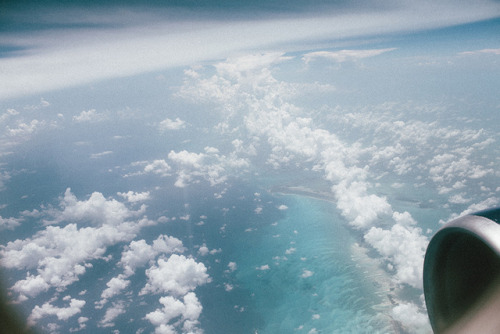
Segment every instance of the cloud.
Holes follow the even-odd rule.
[[[364,236],[365,241],[378,251],[382,256],[393,264],[396,272],[394,276],[397,282],[407,284],[416,288],[422,288],[423,272],[423,261],[428,242],[428,238],[423,235],[420,228],[413,226],[415,222],[407,212],[403,213],[394,212],[393,218],[397,222],[389,229],[385,230],[378,227],[372,227]]]
[[[480,49],[482,50],[471,51],[467,51],[459,53],[461,55],[476,55],[485,54],[500,55],[500,49]]]
[[[458,214],[457,213],[453,213],[446,221],[444,220],[440,220],[440,224],[443,224],[450,221],[462,216],[470,214],[495,207],[497,207],[500,203],[500,199],[497,197],[489,197],[477,203],[473,203],[468,206],[465,210]]]
[[[46,209],[43,214],[51,217],[50,223],[67,224],[63,226],[47,226],[42,230],[36,233],[30,238],[12,241],[1,247],[0,254],[4,267],[20,270],[36,270],[36,275],[26,273],[26,278],[16,282],[11,289],[19,294],[19,298],[35,297],[42,292],[54,287],[58,291],[64,291],[66,287],[77,281],[79,276],[86,272],[87,268],[92,267],[91,261],[102,258],[109,246],[133,239],[142,227],[155,224],[145,217],[139,218],[143,210],[135,211],[128,209],[124,204],[113,199],[106,200],[101,193],[96,192],[92,194],[88,200],[79,201],[68,188],[60,202],[60,209],[50,208]]]
[[[86,327],[86,323],[88,322],[89,318],[87,317],[79,317],[77,321],[78,321],[79,327],[77,328],[72,328],[71,327],[70,332],[74,332],[84,330]]]
[[[336,62],[340,63],[348,61],[354,61],[365,58],[377,56],[382,54],[388,52],[395,50],[395,48],[388,48],[384,49],[378,49],[356,50],[342,50],[334,52],[328,51],[319,51],[315,52],[307,53],[303,55],[302,60],[307,64],[316,59],[322,58]]]
[[[428,333],[428,329],[430,326],[427,314],[421,311],[418,306],[412,303],[400,302],[394,307],[391,312],[394,319],[402,323],[405,328],[409,329],[416,334],[421,334]]]
[[[185,123],[186,122],[177,117],[175,120],[172,120],[168,118],[166,118],[166,119],[160,122],[159,125],[159,129],[162,130],[178,130],[183,129],[186,127]]]
[[[147,244],[145,240],[132,241],[125,249],[122,253],[121,259],[118,264],[124,268],[124,273],[127,277],[133,275],[135,272],[136,268],[144,266],[147,263],[155,258],[158,254],[163,254],[167,255],[173,253],[181,253],[185,251],[185,247],[183,246],[182,241],[174,237],[165,235],[161,235],[150,244]]]
[[[78,123],[91,122],[98,122],[107,119],[106,115],[102,113],[98,113],[95,109],[91,109],[87,111],[82,111],[79,115],[73,116],[73,121]]]
[[[35,306],[28,318],[28,323],[32,325],[37,321],[47,316],[51,315],[55,316],[60,320],[64,321],[77,314],[80,313],[82,308],[86,303],[84,300],[80,300],[72,298],[69,303],[69,307],[58,307],[54,306],[49,303],[45,303],[41,306]]]
[[[238,157],[236,153],[232,152],[227,155],[220,154],[218,149],[211,147],[205,147],[205,153],[197,153],[184,150],[177,152],[173,150],[168,154],[168,158],[177,166],[177,179],[174,185],[181,188],[188,186],[191,182],[198,182],[199,178],[205,179],[213,186],[222,183],[226,181],[230,172],[235,172],[239,174],[245,173],[245,168],[249,166],[248,160],[243,158]]]
[[[308,165],[314,172],[321,172],[330,183],[338,210],[351,226],[361,231],[367,244],[375,250],[394,272],[393,277],[396,283],[421,289],[423,259],[428,241],[409,212],[395,212],[387,198],[378,194],[372,182],[374,178],[368,162],[372,161],[375,166],[384,165],[382,170],[393,169],[396,175],[406,173],[412,168],[419,171],[423,170],[429,152],[428,148],[435,138],[469,145],[483,135],[473,131],[462,131],[417,121],[406,122],[394,119],[390,112],[366,116],[368,112],[331,114],[335,122],[340,122],[339,127],[344,128],[346,123],[354,129],[377,134],[365,148],[360,141],[353,143],[341,139],[333,132],[317,127],[313,119],[300,117],[302,110],[289,102],[281,91],[287,85],[273,78],[270,67],[281,55],[274,54],[259,61],[252,58],[248,67],[233,58],[215,67],[217,73],[206,80],[202,75],[191,75],[188,87],[181,88],[183,92],[197,92],[207,103],[219,103],[224,110],[235,110],[244,115],[244,125],[250,136],[240,138],[235,147],[243,146],[246,141],[259,146],[260,152],[269,152],[268,164],[275,168],[303,168]],[[229,116],[227,123],[229,129],[233,120],[240,126],[240,118]],[[417,150],[422,150],[413,156],[404,156],[414,150],[415,141],[419,143]],[[314,273],[305,269],[300,276],[306,278]],[[258,270],[270,270],[269,264],[254,268]],[[218,85],[230,94],[221,97]],[[379,140],[386,137],[388,142]]]
[[[144,288],[140,291],[139,295],[143,295],[148,293],[161,294],[167,294],[167,296],[162,297],[158,300],[163,307],[145,315],[145,319],[149,320],[155,327],[155,333],[177,333],[177,329],[183,332],[196,333],[202,334],[202,330],[198,328],[199,324],[198,319],[202,311],[202,306],[198,299],[193,291],[199,286],[210,282],[211,280],[204,265],[182,255],[173,254],[167,259],[161,258],[157,260],[156,264],[146,270],[146,275],[148,280]]]
[[[145,201],[150,199],[150,193],[149,191],[145,192],[137,192],[129,191],[126,193],[119,192],[116,194],[127,200],[127,202],[128,202],[132,203]]]
[[[237,268],[237,264],[234,262],[229,262],[227,266],[228,266],[228,270],[231,272],[234,272]]]
[[[177,152],[176,152],[172,150],[168,155],[168,158],[174,162],[183,165],[191,167],[195,169],[197,169],[201,168],[205,154],[201,153],[199,153],[189,152],[185,150]]]
[[[111,278],[106,284],[107,288],[101,293],[101,300],[97,303],[98,307],[98,308],[102,308],[103,305],[111,298],[117,295],[123,290],[127,287],[129,286],[130,282],[129,280],[125,279],[125,275],[117,275],[119,276]]]
[[[270,270],[270,266],[267,264],[263,265],[262,265],[258,267],[256,267],[256,271],[257,270],[263,271]]]
[[[186,333],[203,333],[197,326],[199,325],[198,319],[202,311],[202,306],[196,296],[193,292],[189,292],[182,297],[182,301],[171,296],[162,297],[158,300],[163,306],[162,308],[146,314],[145,319],[149,320],[155,327],[155,333],[177,333],[176,327],[177,327]],[[176,321],[172,323],[175,318]]]
[[[153,173],[162,176],[168,176],[175,173],[177,177],[174,185],[182,189],[192,183],[198,183],[202,179],[208,181],[212,186],[220,184],[226,181],[230,173],[242,174],[246,172],[246,168],[250,165],[248,159],[239,157],[236,151],[230,153],[226,155],[220,153],[217,148],[207,146],[202,153],[191,152],[184,150],[179,151],[171,150],[168,155],[168,159],[172,164],[172,166],[162,159],[154,160],[152,163],[143,161],[139,161],[132,164],[134,166],[146,165],[142,171],[129,173],[125,175],[127,177],[149,173]]]
[[[310,277],[314,275],[314,272],[313,272],[309,270],[304,269],[301,275],[300,276],[300,277],[305,278],[306,278]]]
[[[170,175],[169,172],[171,168],[165,160],[161,159],[162,160],[155,160],[151,163],[146,164],[143,171],[145,173],[152,173],[157,174],[161,176],[166,176]]]
[[[51,220],[45,220],[45,224],[56,224],[64,221],[69,222],[89,222],[95,225],[119,225],[129,218],[143,214],[146,208],[144,205],[137,211],[133,211],[127,208],[125,204],[113,199],[107,200],[100,192],[93,192],[88,200],[78,201],[75,195],[71,193],[71,189],[68,187],[60,203],[61,210],[54,209],[51,214],[54,218]]]
[[[6,127],[7,133],[8,136],[25,138],[36,131],[39,128],[44,125],[45,125],[45,121],[40,121],[36,119],[32,119],[29,123],[25,123],[21,121],[18,122],[15,128],[12,128],[8,126]]]
[[[11,217],[7,218],[2,218],[4,217],[0,216],[0,231],[4,229],[12,230],[21,225],[22,218],[15,218]],[[2,184],[0,179],[0,190],[2,185]]]
[[[124,302],[123,301],[119,301],[112,304],[112,306],[107,309],[104,316],[99,323],[99,327],[113,327],[115,319],[120,315],[125,313],[126,312],[125,307],[126,307]]]
[[[205,265],[197,262],[191,258],[187,258],[182,255],[172,254],[167,260],[159,258],[157,264],[146,270],[146,275],[148,280],[145,286],[141,291],[140,294],[152,293],[156,294],[161,293],[168,293],[177,296],[182,296],[189,292],[194,290],[197,286],[205,284],[210,281]]]
[[[92,30],[92,39],[88,35],[88,29],[49,29],[32,34],[15,32],[5,34],[4,41],[10,41],[20,48],[30,50],[16,57],[5,57],[0,60],[0,67],[3,77],[0,87],[0,99],[11,98],[89,83],[105,79],[128,76],[173,67],[193,64],[205,60],[221,58],[247,50],[277,46],[307,49],[314,42],[362,37],[369,38],[382,34],[429,29],[462,24],[495,17],[499,6],[497,2],[484,0],[479,3],[462,2],[458,5],[449,1],[419,2],[404,2],[395,8],[361,11],[356,7],[348,7],[344,10],[323,11],[320,15],[309,12],[304,15],[277,17],[270,16],[241,20],[231,20],[230,24],[220,18],[208,20],[206,15],[199,17],[195,10],[189,16],[185,12],[174,20],[163,17],[156,11],[143,11],[141,24],[129,21],[131,15],[123,15],[123,9],[115,15],[107,15],[107,22],[113,22],[114,26],[94,21],[99,15],[92,9],[79,10],[72,8],[72,17],[81,17],[87,28],[90,23]],[[52,18],[54,14],[62,20],[69,15],[63,10],[50,12]],[[69,43],[78,39],[81,43]],[[170,8],[170,14],[176,8]]]
[[[222,249],[214,249],[210,250],[206,245],[207,244],[204,244],[199,248],[198,252],[201,256],[205,256],[209,254],[212,255],[222,252]]]
[[[91,154],[90,158],[93,159],[97,159],[102,157],[105,156],[112,154],[113,154],[113,151],[103,151],[103,152]]]

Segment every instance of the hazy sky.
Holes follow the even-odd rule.
[[[0,35],[0,71],[2,78],[0,85],[0,98],[4,99],[66,87],[108,78],[119,77],[215,59],[254,50],[309,50],[321,47],[359,46],[370,42],[394,39],[403,34],[413,35],[432,29],[457,26],[478,21],[493,19],[500,15],[500,2],[488,0],[470,1],[331,1],[308,2],[292,1],[267,2],[223,1],[171,1],[166,5],[154,4],[147,6],[139,5],[140,1],[114,2],[105,6],[96,2],[74,2],[70,5],[62,5],[57,1],[48,1],[34,4],[26,2],[4,4],[0,20],[2,31]],[[498,25],[498,21],[491,21],[484,28],[486,34],[494,34]]]

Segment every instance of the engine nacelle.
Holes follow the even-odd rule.
[[[436,233],[428,245],[424,265],[424,293],[430,322],[435,333],[500,333],[500,208],[461,217],[452,221],[446,225]]]

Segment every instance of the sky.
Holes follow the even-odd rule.
[[[0,258],[7,294],[32,327],[48,333],[83,332],[114,333],[342,333],[348,331],[375,333],[430,333],[422,290],[422,265],[427,244],[434,233],[449,219],[500,204],[498,133],[500,101],[500,1],[474,1],[412,1],[179,1],[143,3],[138,1],[1,2],[0,11]]]
[[[175,2],[171,5],[143,6],[136,2],[105,5],[63,5],[51,1],[34,4],[21,2],[14,4],[7,2],[2,15],[2,75],[1,98],[19,97],[27,94],[76,85],[104,79],[131,75],[213,59],[220,59],[232,54],[279,48],[289,51],[296,49],[312,49],[321,45],[340,46],[397,36],[493,19],[498,16],[498,1],[460,2],[437,1],[382,3],[366,1],[344,2],[322,2],[305,5],[300,2],[253,3],[239,2]]]

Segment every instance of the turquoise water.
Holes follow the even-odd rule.
[[[265,207],[261,215],[253,215],[233,233],[223,246],[223,258],[235,262],[237,269],[218,278],[212,284],[219,285],[219,292],[212,288],[202,288],[201,298],[205,300],[204,319],[213,326],[204,326],[207,333],[227,332],[256,333],[377,333],[395,332],[391,320],[379,307],[385,302],[385,295],[381,293],[357,258],[353,259],[352,250],[356,240],[336,212],[333,203],[305,196],[274,194],[274,204],[281,203],[288,207],[277,221],[266,220]],[[232,291],[223,291],[222,280],[232,285]],[[212,314],[214,307],[226,316]],[[220,294],[217,298],[213,293]],[[218,318],[215,325],[214,317]]]

